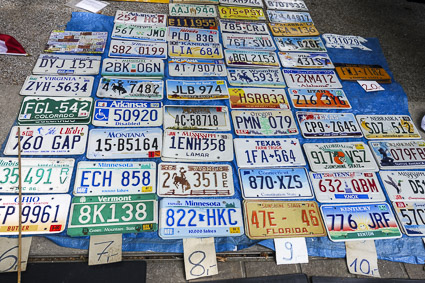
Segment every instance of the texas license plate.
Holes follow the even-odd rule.
[[[63,53],[103,53],[104,51],[108,35],[108,33],[106,32],[73,31],[53,30],[44,49],[44,52]]]
[[[362,80],[366,80],[377,81],[381,83],[391,83],[391,78],[389,74],[385,70],[382,66],[378,65],[349,64],[340,63],[336,63],[335,66],[336,71],[341,80],[355,81]]]
[[[154,14],[134,12],[127,11],[117,10],[114,20],[114,23],[122,23],[133,24],[141,26],[147,26],[166,27],[167,19],[167,15],[165,14]]]
[[[218,131],[231,131],[229,113],[227,106],[200,106],[196,105],[190,106],[173,106],[169,105],[164,107],[164,129],[179,130],[195,130]]]
[[[88,133],[88,126],[20,126],[21,144],[21,155],[79,155],[85,153]],[[8,141],[4,150],[4,155],[18,155],[18,127],[16,126],[11,129]]]
[[[328,109],[350,109],[352,105],[350,105],[347,97],[342,89],[287,89],[290,96],[292,103],[295,108]]]
[[[30,195],[22,197],[22,235],[35,234],[54,234],[64,231],[67,220],[71,198],[70,194],[59,194],[55,195]],[[4,236],[9,235],[19,235],[19,203],[18,196],[12,195],[5,195],[0,197],[0,218],[1,222],[0,227],[0,235]]]
[[[317,29],[313,23],[302,22],[300,23],[269,23],[269,26],[271,31],[274,36],[283,36],[287,37],[304,36],[318,36],[319,34],[318,30]]]
[[[321,69],[330,69],[335,68],[329,56],[325,53],[311,53],[289,52],[279,52],[279,56],[281,64],[285,68],[298,68]]]
[[[101,74],[104,76],[116,76],[145,77],[160,78],[164,77],[164,61],[160,59],[121,59],[105,58],[103,61]]]
[[[230,104],[232,109],[290,109],[286,94],[284,89],[260,88],[229,88],[230,100]]]
[[[168,27],[168,34],[167,41],[184,41],[188,42],[209,43],[219,43],[219,34],[217,30],[205,29],[194,28],[178,27]]]
[[[312,171],[320,173],[335,172],[342,172],[365,171],[377,172],[378,168],[375,162],[368,146],[361,142],[345,142],[343,143],[305,143],[303,146]]]
[[[391,201],[404,200],[414,200],[425,201],[425,171],[380,171],[379,174],[384,185],[386,191]]]
[[[293,135],[297,134],[298,130],[291,111],[287,110],[282,111],[276,110],[233,110],[232,115],[234,130],[237,135],[260,136]]]
[[[164,93],[164,82],[161,80],[145,80],[136,78],[130,79],[117,78],[107,77],[102,77],[99,83],[98,89],[96,95],[102,98],[109,98],[132,99],[155,100],[162,100]]]
[[[115,57],[138,58],[152,58],[167,59],[167,43],[163,42],[142,42],[138,41],[118,40],[113,39],[110,44],[109,57]]]
[[[53,159],[45,158],[21,158],[22,178],[22,184],[21,188],[23,193],[67,193],[71,182],[72,174],[74,167],[74,159],[61,159],[57,158]],[[19,170],[18,166],[19,162],[17,158],[0,158],[0,193],[17,193],[19,190]]]
[[[402,236],[396,221],[395,217],[392,212],[390,207],[387,203],[381,202],[383,203],[367,204],[360,204],[328,205],[322,205],[321,208],[322,213],[328,233],[329,239],[334,242],[356,240],[367,240],[382,239],[399,238]]]
[[[239,168],[260,167],[287,166],[305,166],[306,164],[299,140],[294,138],[248,138],[235,138],[234,141],[235,152],[237,163]]]
[[[266,23],[256,22],[235,21],[233,20],[220,20],[220,28],[222,33],[228,32],[231,33],[256,34],[254,35],[269,35],[269,32]]]
[[[265,0],[266,5],[268,9],[284,10],[291,11],[308,11],[308,9],[303,0]]]
[[[167,27],[163,26],[149,26],[145,25],[143,26],[132,24],[119,23],[115,23],[111,37],[114,39],[135,40],[144,41],[151,41],[166,42]]]
[[[182,4],[170,3],[169,6],[169,15],[172,16],[178,16],[183,17],[185,16],[190,17],[217,17],[217,13],[216,9],[214,5],[202,5],[186,4]]]
[[[359,123],[364,134],[367,139],[382,139],[386,138],[391,139],[420,139],[421,137],[413,122],[411,117],[408,115],[358,115],[356,116],[358,123]]]
[[[169,56],[172,58],[179,58],[183,57],[203,59],[223,59],[222,47],[220,43],[208,43],[188,42],[174,41],[168,43],[169,51]]]
[[[320,215],[318,204],[314,201],[270,201],[264,200],[260,201],[250,200],[244,200],[244,206],[245,224],[247,236],[252,239],[267,239],[291,237],[321,237],[326,235],[326,231]]]
[[[32,73],[35,75],[96,75],[99,73],[99,69],[101,60],[100,56],[67,55],[56,55],[40,54],[33,69]]]
[[[396,212],[400,224],[402,229],[406,235],[411,236],[418,236],[423,237],[425,234],[425,202],[415,201],[397,201],[393,202],[393,206]]]
[[[223,33],[222,36],[224,48],[225,47],[230,49],[245,50],[273,51],[277,50],[270,35],[255,35],[232,33]]]
[[[322,89],[343,88],[334,70],[303,70],[283,69],[284,77],[288,87],[292,88],[315,89]]]
[[[157,198],[155,194],[140,194],[134,195],[120,194],[105,196],[90,196],[74,197],[72,201],[71,210],[67,230],[67,234],[72,237],[94,235],[134,233],[157,231],[157,216]]]
[[[227,87],[226,81],[222,80],[216,80],[212,81],[208,80],[199,81],[189,80],[191,81],[173,80],[166,80],[167,88],[167,98],[171,100],[204,100],[227,99],[229,96],[229,91]]]
[[[86,155],[88,159],[112,159],[145,158],[155,158],[161,156],[162,142],[162,130],[159,128],[148,128],[150,129],[136,128],[134,129],[128,128],[122,129],[94,129],[90,130],[90,136]]]
[[[219,1],[221,5],[236,6],[245,6],[254,7],[258,7],[262,8],[263,6],[263,4],[261,0],[221,0]]]
[[[78,163],[75,179],[73,194],[77,196],[107,195],[122,194],[135,194],[156,193],[156,163],[152,162],[104,162],[82,161]]]
[[[183,77],[205,77],[220,76],[218,77],[226,76],[226,66],[223,60],[216,60],[194,59],[170,59],[168,62],[168,70],[170,76]]]
[[[248,86],[261,87],[282,88],[286,87],[284,79],[282,74],[279,69],[251,69],[241,68],[239,69],[227,69],[227,77],[230,85],[235,86]]]
[[[264,67],[279,68],[280,66],[279,60],[277,55],[275,52],[261,51],[255,51],[233,50],[225,49],[224,54],[225,52],[225,58],[227,66],[236,67]]]
[[[215,17],[204,18],[190,17],[183,17],[169,16],[168,19],[168,27],[173,27],[171,26],[180,27],[195,28],[206,29],[210,29],[217,30],[218,26],[217,22]]]
[[[263,10],[260,8],[239,7],[233,6],[218,6],[220,17],[222,19],[229,19],[250,20],[266,20]]]
[[[320,37],[274,37],[275,42],[280,52],[281,51],[287,51],[308,52],[328,52],[322,41]]]
[[[273,23],[313,23],[312,19],[309,13],[305,12],[293,12],[283,11],[271,10],[267,10],[267,14],[270,22]]]
[[[227,199],[223,200],[215,199],[201,199],[179,198],[163,198],[160,203],[159,224],[159,236],[164,239],[198,238],[203,237],[223,237],[240,236],[244,234],[242,212],[240,201],[239,199]]]
[[[94,78],[89,76],[41,76],[29,75],[26,79],[21,89],[20,94],[26,96],[50,96],[65,97],[90,96],[93,88]]]
[[[425,141],[421,140],[411,140],[409,141],[391,141],[369,142],[372,151],[378,164],[380,169],[404,169],[421,168],[425,168]]]
[[[164,197],[198,197],[233,196],[234,192],[233,174],[232,167],[229,165],[205,164],[207,165],[197,164],[171,163],[160,163],[158,173],[158,195]]]

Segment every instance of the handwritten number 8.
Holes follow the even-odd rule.
[[[188,260],[193,266],[191,270],[190,269],[190,274],[194,276],[202,276],[205,272],[205,267],[202,265],[200,264],[205,260],[206,256],[205,253],[202,251],[195,251],[189,256]],[[196,263],[192,262],[192,256],[193,256],[198,253],[201,254],[201,259]],[[202,271],[198,274],[194,273],[194,269],[196,269],[198,267],[202,268]]]

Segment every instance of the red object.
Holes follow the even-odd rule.
[[[22,46],[16,39],[11,36],[4,34],[0,34],[0,54],[13,55],[28,55],[25,50]]]

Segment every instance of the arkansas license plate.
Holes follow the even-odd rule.
[[[53,30],[44,49],[44,52],[63,53],[98,53],[102,54],[104,51],[108,35],[108,33],[106,32],[73,31]]]
[[[162,100],[164,93],[164,82],[161,80],[144,80],[136,78],[132,79],[115,78],[107,77],[102,77],[99,83],[98,89],[96,95],[102,98],[109,98],[132,99],[155,100]]]
[[[384,185],[386,191],[391,201],[404,200],[414,200],[425,201],[425,171],[380,171],[379,174]]]
[[[219,43],[219,35],[218,30],[204,29],[195,28],[177,27],[168,27],[168,34],[167,41],[183,41],[188,42],[209,43]]]
[[[168,27],[173,27],[171,26],[193,28],[208,29],[218,30],[218,25],[215,17],[202,18],[192,17],[183,17],[169,16],[168,19]]]
[[[336,71],[341,80],[355,81],[362,80],[368,80],[377,81],[381,83],[391,83],[391,78],[382,66],[378,65],[349,64],[337,63],[335,66]]]
[[[155,194],[132,195],[124,194],[117,195],[103,196],[90,196],[74,197],[72,201],[71,210],[67,230],[67,234],[72,237],[94,235],[134,233],[157,231],[157,198]]]
[[[217,13],[216,9],[214,5],[204,5],[184,4],[180,4],[170,3],[169,6],[169,15],[172,16],[178,16],[183,17],[181,16],[194,17],[217,17]]]
[[[147,13],[131,12],[127,11],[117,10],[114,20],[114,23],[122,23],[133,24],[141,26],[147,26],[166,27],[167,19],[167,15],[163,14],[151,14]]]
[[[104,162],[82,161],[78,163],[75,179],[73,194],[77,196],[107,195],[122,194],[135,194],[156,193],[156,163],[152,162]]]
[[[103,61],[101,74],[104,76],[118,76],[143,77],[162,78],[164,75],[164,61],[160,59],[121,59],[105,58]]]
[[[26,96],[50,96],[65,97],[90,96],[93,88],[94,78],[89,76],[41,76],[29,75],[26,79],[21,89],[20,94]]]
[[[167,43],[163,42],[142,42],[138,41],[118,40],[113,39],[110,44],[109,57],[115,57],[138,58],[152,58],[167,59]]]
[[[226,81],[222,80],[208,81],[210,80],[196,81],[192,80],[188,81],[176,80],[166,80],[167,88],[167,98],[171,100],[204,100],[227,99],[229,96],[229,91],[227,87]]]
[[[222,47],[220,43],[208,43],[188,42],[174,41],[169,43],[169,56],[172,58],[178,58],[183,57],[203,59],[223,59]]]
[[[160,203],[159,224],[159,236],[164,239],[198,238],[203,237],[223,237],[240,236],[244,234],[243,225],[242,211],[239,199],[227,199],[223,200],[217,199],[201,199],[179,198],[163,198]]]
[[[233,6],[218,6],[220,17],[222,19],[229,19],[250,20],[266,20],[263,10],[260,8],[237,7]]]
[[[313,23],[312,19],[309,13],[305,12],[291,12],[285,11],[267,10],[267,14],[270,22],[273,23]]]
[[[292,103],[295,108],[328,109],[351,109],[348,99],[342,89],[287,89],[290,96]]]
[[[380,169],[402,169],[425,168],[425,141],[421,140],[412,140],[408,141],[389,141],[369,142],[372,151],[378,164]]]
[[[208,165],[196,164],[172,163],[160,163],[158,173],[158,195],[164,197],[199,197],[232,196],[234,193],[233,173],[231,165],[206,164]]]
[[[128,128],[122,129],[94,129],[90,130],[90,136],[86,155],[88,159],[117,159],[140,158],[153,158],[160,157],[162,146],[162,130],[158,128],[151,128],[147,129],[137,128],[134,129]]]
[[[359,123],[364,134],[367,139],[382,139],[386,138],[391,139],[420,139],[421,137],[413,122],[411,117],[407,115],[358,115],[356,116],[358,123]]]
[[[254,22],[237,21],[231,20],[220,20],[220,28],[222,33],[228,32],[231,33],[256,34],[254,35],[269,35],[269,32],[266,23]]]
[[[392,203],[395,210],[401,226],[405,234],[409,236],[419,236],[423,237],[425,234],[425,202],[413,201],[397,201]]]
[[[232,109],[290,109],[286,94],[284,89],[252,88],[229,88],[230,100],[230,104]]]
[[[111,37],[114,39],[135,40],[144,41],[151,41],[166,42],[167,27],[163,26],[149,26],[145,25],[143,26],[132,24],[119,23],[115,23]]]
[[[281,51],[287,51],[308,52],[328,52],[322,41],[320,37],[274,37],[275,42],[280,52]]]
[[[79,155],[85,153],[88,133],[88,126],[21,126],[21,155]],[[8,141],[4,150],[4,155],[18,155],[18,127],[15,126],[11,129]]]
[[[245,35],[236,33],[223,33],[222,36],[224,48],[225,47],[230,49],[245,50],[273,51],[276,50],[272,37],[269,35],[248,35],[250,34]]]
[[[49,234],[54,234],[64,231],[68,216],[70,202],[72,197],[68,194],[58,194],[56,195],[31,195],[22,197],[22,235]],[[0,227],[0,235],[2,236],[19,234],[19,203],[18,196],[12,195],[5,195],[0,197],[0,218],[1,222]]]
[[[260,136],[293,135],[297,134],[298,130],[291,111],[289,110],[282,111],[276,110],[232,110],[232,116],[235,133],[238,135]]]
[[[254,7],[258,7],[262,8],[263,6],[263,4],[261,0],[220,0],[220,4],[222,5],[235,6],[245,6]]]
[[[303,0],[265,0],[266,5],[268,9],[284,10],[291,11],[308,11],[308,9]]]
[[[294,22],[290,23],[269,23],[269,26],[272,33],[275,36],[295,37],[298,36],[317,36],[320,34],[319,33],[317,29],[313,23],[304,22],[296,23],[292,23]]]
[[[288,87],[292,88],[315,89],[322,89],[343,88],[334,70],[303,70],[283,69],[284,77]]]
[[[264,67],[279,68],[280,65],[277,54],[275,52],[259,51],[255,51],[233,50],[225,49],[224,54],[225,52],[225,58],[227,66],[236,67]]]
[[[298,68],[321,69],[330,69],[335,68],[333,64],[327,53],[311,53],[289,52],[279,52],[279,56],[281,64],[285,68]]]
[[[318,204],[314,201],[270,201],[264,200],[260,201],[250,200],[244,200],[244,206],[245,224],[247,236],[252,239],[267,239],[291,237],[320,237],[326,235],[326,231],[320,215]]]
[[[261,87],[280,88],[284,88],[286,87],[284,79],[282,73],[279,69],[251,69],[242,68],[238,69],[227,69],[227,77],[230,85],[235,86],[248,86]]]
[[[170,76],[181,77],[205,77],[220,76],[218,77],[226,76],[226,66],[223,60],[216,60],[194,59],[170,59],[168,62],[168,70]]]
[[[33,69],[32,73],[35,75],[96,75],[99,73],[99,69],[101,60],[101,56],[65,55],[56,55],[40,54]]]
[[[360,240],[400,238],[402,236],[396,221],[395,217],[392,212],[390,207],[387,203],[381,202],[383,203],[367,204],[321,205],[322,215],[324,219],[329,238],[330,240],[335,242],[355,240]]]

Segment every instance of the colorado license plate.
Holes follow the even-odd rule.
[[[230,49],[245,50],[273,51],[277,50],[270,35],[250,35],[234,33],[223,33],[222,36],[224,48],[225,47]]]
[[[168,27],[168,34],[167,41],[184,41],[188,42],[209,43],[219,43],[219,37],[218,30],[204,29],[195,28],[177,27]]]
[[[103,53],[104,51],[108,35],[108,33],[106,32],[73,31],[53,30],[44,49],[44,52],[63,53]]]
[[[292,88],[315,89],[322,89],[343,88],[334,70],[303,70],[283,69],[284,77],[288,87]]]
[[[65,55],[56,55],[40,54],[33,69],[32,73],[35,75],[96,75],[99,73],[99,69],[101,60],[101,56]]]
[[[402,169],[425,168],[425,141],[421,140],[413,140],[409,141],[389,141],[369,142],[372,151],[378,164],[380,169]]]
[[[284,89],[252,88],[229,88],[230,100],[230,104],[232,109],[290,109],[286,94]]]
[[[328,109],[350,109],[352,105],[350,105],[347,97],[342,89],[288,89],[289,94],[293,105],[295,108]]]
[[[284,79],[282,74],[279,69],[250,69],[242,68],[240,69],[227,69],[227,77],[230,85],[235,86],[248,86],[261,87],[282,88],[286,87]]]
[[[171,27],[173,26],[178,27],[196,28],[217,30],[218,29],[218,25],[215,17],[204,18],[190,17],[183,17],[169,16],[168,19],[168,26]]]
[[[141,26],[145,26],[147,25],[149,26],[166,27],[167,19],[167,15],[163,14],[151,14],[147,13],[131,12],[127,11],[117,10],[114,20],[114,23],[122,23],[133,24]]]
[[[336,71],[341,80],[355,81],[362,80],[368,80],[377,81],[381,83],[391,83],[391,78],[389,74],[385,70],[382,66],[378,65],[349,64],[337,63],[335,66]]]
[[[263,10],[260,8],[237,7],[231,6],[218,6],[220,17],[222,19],[229,19],[250,20],[266,20]]]
[[[114,39],[135,40],[144,41],[151,41],[166,42],[167,27],[163,26],[150,26],[146,25],[142,26],[133,24],[115,23],[111,37]]]
[[[285,68],[298,68],[321,69],[330,69],[335,68],[333,64],[327,53],[311,53],[289,52],[279,52],[279,56],[281,64]]]
[[[220,0],[220,4],[222,5],[235,6],[242,6],[259,7],[263,7],[263,4],[261,0]]]
[[[326,52],[327,50],[322,41],[320,37],[274,37],[275,42],[280,52],[281,51],[287,51],[308,52]]]
[[[176,80],[166,80],[167,88],[167,98],[171,100],[204,100],[225,99],[229,97],[229,91],[227,87],[226,81],[222,80],[208,81],[210,80],[196,81],[192,80],[188,81]]]
[[[393,139],[420,139],[421,137],[413,122],[411,117],[408,115],[358,115],[356,116],[358,123],[359,123],[364,134],[367,139],[382,139],[386,138]]]
[[[313,23],[302,22],[300,23],[269,23],[269,26],[271,31],[274,36],[283,36],[287,37],[298,36],[318,36],[319,34],[318,30],[317,29],[314,25]]]
[[[170,59],[168,62],[168,70],[170,76],[183,77],[203,77],[222,76],[226,76],[226,66],[223,60],[216,60],[194,59]]]
[[[162,78],[164,75],[164,61],[160,59],[121,59],[105,58],[103,61],[101,74],[104,76],[118,76],[143,77]]]
[[[384,185],[386,191],[391,201],[404,200],[414,200],[425,201],[425,171],[380,171],[379,174]]]
[[[174,16],[201,17],[217,17],[217,14],[216,9],[214,5],[204,5],[184,4],[180,4],[170,3],[169,6],[169,14],[170,16]]]
[[[228,32],[233,33],[253,34],[258,35],[269,35],[269,32],[266,24],[265,23],[255,22],[235,21],[231,20],[220,20],[220,28],[222,33]]]
[[[94,81],[94,77],[84,76],[41,76],[29,75],[26,79],[21,89],[20,94],[26,96],[46,96],[69,97],[86,96],[90,96],[92,91]]]
[[[96,95],[102,98],[109,98],[132,99],[157,100],[162,100],[164,93],[164,82],[161,80],[144,80],[136,78],[132,79],[117,78],[107,77],[102,77],[99,83],[99,86]]]
[[[118,40],[113,39],[110,44],[109,57],[115,57],[138,58],[152,58],[167,59],[167,43],[163,42],[142,42],[138,41]]]
[[[224,54],[225,52],[225,58],[227,66],[236,67],[264,67],[279,68],[280,66],[277,54],[275,52],[261,51],[255,51],[233,50],[225,49]]]
[[[406,235],[411,236],[419,236],[423,237],[425,234],[425,202],[413,201],[397,201],[393,202],[393,206],[396,212],[400,224],[402,229]]]
[[[232,116],[235,133],[238,135],[261,136],[271,136],[290,135],[294,135],[298,133],[297,127],[291,111],[289,110],[282,111],[276,110],[266,110],[268,111],[260,110],[232,110]]]
[[[273,23],[313,23],[312,19],[309,13],[305,12],[291,12],[285,11],[267,10],[267,14],[270,22]]]
[[[172,58],[178,58],[183,57],[203,59],[223,59],[222,47],[220,43],[208,43],[188,42],[174,41],[168,43],[169,47],[169,56]]]
[[[308,11],[308,9],[303,0],[265,0],[266,5],[268,9],[284,10],[299,11]]]

